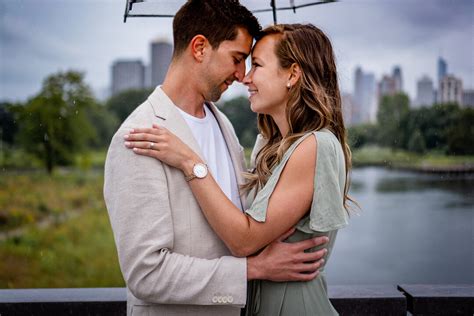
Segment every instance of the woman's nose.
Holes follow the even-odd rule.
[[[247,85],[251,83],[252,83],[251,74],[251,69],[244,77],[242,81],[243,84]]]

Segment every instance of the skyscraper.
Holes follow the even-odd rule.
[[[393,70],[392,76],[394,80],[395,86],[395,91],[397,92],[401,92],[403,91],[403,87],[402,72],[400,66],[395,66]]]
[[[145,87],[144,82],[145,68],[141,60],[118,60],[113,63],[112,68],[112,78],[111,91],[112,95],[116,94],[122,91],[129,89],[142,89]]]
[[[457,78],[452,75],[445,75],[440,83],[439,96],[439,102],[442,103],[454,102],[461,106],[463,103],[463,95],[462,80]]]
[[[438,60],[438,84],[440,84],[442,79],[447,75],[447,64],[445,60],[441,57],[439,57]]]
[[[355,73],[354,90],[353,97],[352,122],[353,124],[357,124],[371,122],[375,121],[376,114],[377,110],[375,77],[372,73],[364,73],[360,67],[357,67]]]
[[[462,102],[463,107],[467,107],[474,108],[474,90],[464,90],[463,95],[463,104]]]
[[[427,76],[423,76],[422,78],[417,81],[417,93],[416,100],[413,105],[416,107],[427,106],[431,106],[435,101],[435,93],[433,85],[433,81]]]
[[[394,77],[387,75],[383,75],[382,79],[379,82],[378,89],[380,98],[387,95],[393,95],[398,92],[397,91],[397,84],[394,78]]]
[[[172,45],[167,42],[159,40],[151,43],[151,87],[155,87],[163,82],[168,68],[172,57],[172,53],[173,49]]]

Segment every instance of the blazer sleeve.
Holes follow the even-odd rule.
[[[114,136],[106,158],[104,187],[104,196],[112,227],[117,248],[120,267],[128,288],[136,298],[152,303],[207,305],[221,304],[243,307],[246,301],[247,282],[246,259],[227,256],[211,260],[193,257],[172,252],[174,235],[167,182],[162,163],[149,157],[135,155],[132,150],[125,148],[123,136],[127,133],[128,129],[122,128]],[[216,295],[227,296],[227,303],[217,302]]]

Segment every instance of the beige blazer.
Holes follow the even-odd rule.
[[[151,127],[154,122],[165,127],[178,136],[202,157],[200,150],[190,130],[175,106],[161,88],[157,87],[145,102],[139,106],[124,122],[114,136],[108,151],[105,166],[104,195],[115,239],[121,270],[128,289],[127,315],[240,315],[240,308],[245,305],[247,288],[246,259],[233,257],[206,221],[181,171],[164,164],[153,158],[137,155],[124,146],[124,135],[133,127]],[[227,144],[238,183],[242,183],[242,173],[244,166],[243,152],[230,122],[212,103],[209,107],[215,115]]]

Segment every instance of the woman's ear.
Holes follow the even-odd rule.
[[[293,86],[297,83],[301,76],[301,69],[298,64],[294,63],[293,63],[290,68],[290,76],[288,80],[288,83],[292,86]]]
[[[206,37],[202,35],[196,35],[191,39],[190,46],[192,55],[196,61],[201,62],[203,61],[204,55],[206,49],[209,45],[209,43]]]

